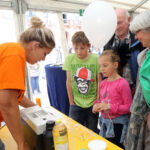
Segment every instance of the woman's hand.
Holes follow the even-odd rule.
[[[150,129],[150,113],[148,113],[147,120],[147,124],[149,131]]]
[[[31,150],[26,142],[25,141],[20,144],[18,144],[18,150]]]

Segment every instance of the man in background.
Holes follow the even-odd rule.
[[[121,8],[117,8],[116,10],[117,20],[117,27],[114,35],[109,42],[105,45],[104,50],[109,49],[113,49],[118,52],[118,53],[120,57],[120,64],[119,71],[120,75],[124,77],[128,82],[130,86],[132,91],[132,95],[134,95],[136,83],[137,74],[138,68],[137,59],[137,55],[144,49],[142,45],[139,40],[135,39],[135,37],[134,33],[130,32],[129,27],[131,19],[131,18],[126,10]]]

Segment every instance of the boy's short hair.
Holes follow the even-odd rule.
[[[90,44],[88,39],[83,31],[78,31],[80,32],[76,32],[72,37],[72,42],[73,44],[77,44],[82,43],[83,45],[87,45]]]

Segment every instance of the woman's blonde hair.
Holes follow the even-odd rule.
[[[51,30],[47,28],[46,28],[41,19],[35,16],[33,17],[32,17],[30,21],[31,23],[31,27],[24,31],[20,36],[20,37],[19,41],[23,43],[27,43],[26,44],[32,41],[38,41],[40,43],[40,47],[53,48],[55,47],[55,43],[53,34]]]
[[[118,54],[116,54],[118,53],[113,50],[104,50],[100,56],[100,57],[105,56],[111,57],[110,58],[111,62],[118,62],[119,63],[120,62],[120,58]]]

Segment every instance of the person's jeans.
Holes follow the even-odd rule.
[[[70,117],[81,124],[84,125],[88,128],[92,130],[97,133],[97,128],[98,118],[98,114],[96,114],[92,113],[92,107],[88,108],[82,108],[78,106],[74,105],[71,105],[69,111],[69,117]]]
[[[37,90],[38,93],[40,93],[39,84],[39,76],[35,76],[37,77],[31,77],[31,84],[32,92],[34,95],[34,91]]]
[[[1,140],[0,138],[0,150],[5,150],[5,148],[4,144]]]

